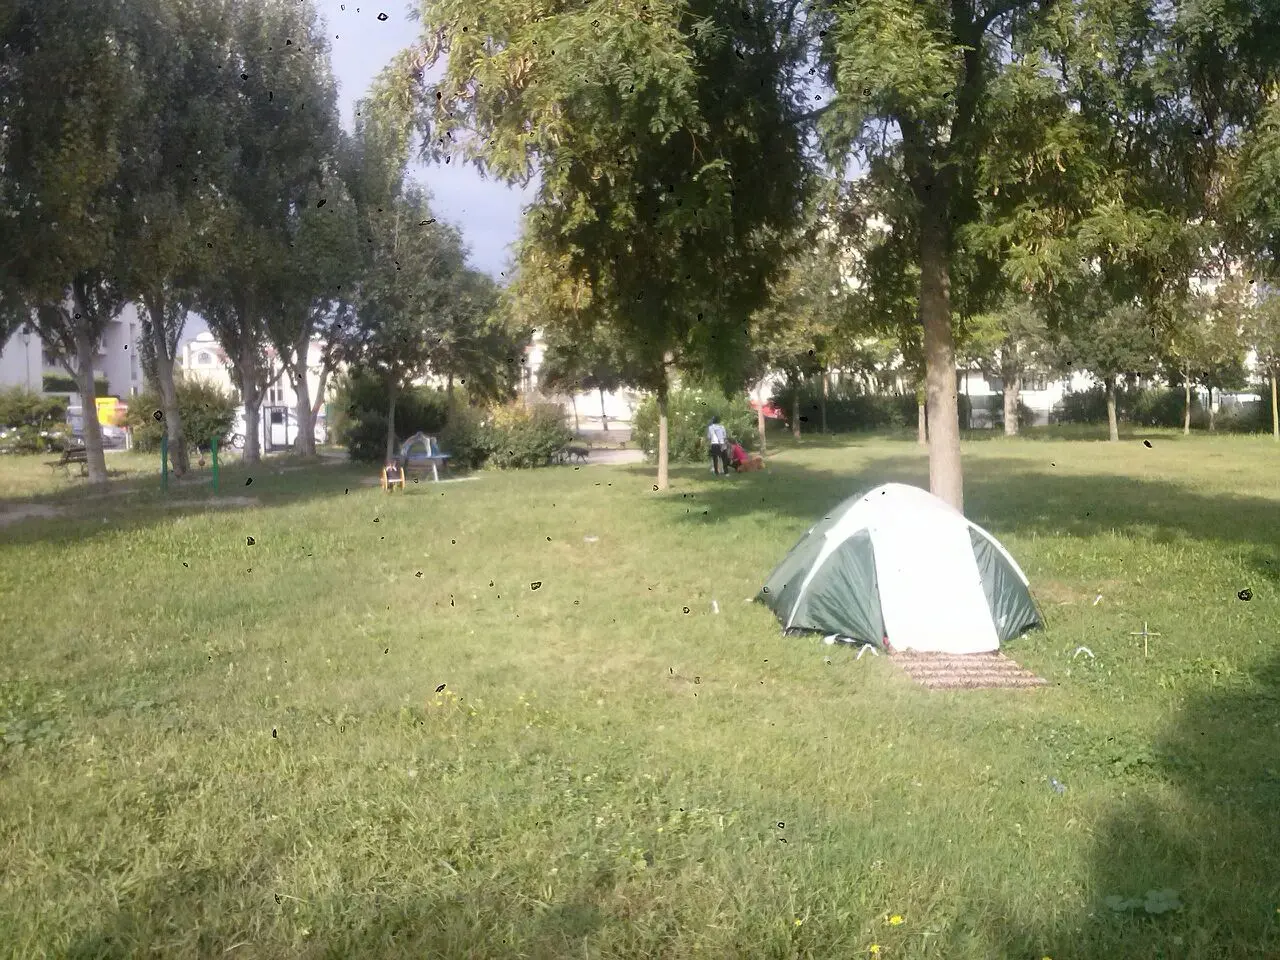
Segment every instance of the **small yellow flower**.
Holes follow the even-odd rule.
[[[799,918],[794,919],[794,926],[798,927],[803,924],[803,920]]]
[[[872,944],[869,949],[869,952],[874,956],[878,956],[880,952],[880,946],[877,944]]]
[[[899,915],[894,915],[889,918],[890,925],[901,925],[904,921],[903,917]]]

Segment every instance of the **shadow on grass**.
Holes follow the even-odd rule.
[[[996,936],[1017,947],[1017,956],[1091,959],[1099,957],[1151,958],[1274,958],[1280,955],[1280,768],[1280,655],[1272,655],[1244,680],[1229,688],[1204,691],[1189,696],[1175,719],[1151,747],[1152,761],[1142,783],[1128,789],[1118,809],[1097,827],[1094,851],[1084,886],[1088,905],[1081,915],[1065,915],[1050,929],[1035,929],[1013,922]]]
[[[110,960],[157,955],[332,958],[483,958],[517,956],[547,960],[584,955],[584,942],[602,928],[612,907],[603,903],[606,886],[586,887],[554,903],[543,904],[498,878],[485,893],[461,888],[457,893],[436,892],[415,897],[381,896],[362,890],[314,903],[264,892],[262,903],[251,909],[233,892],[228,911],[219,913],[217,899],[235,888],[233,881],[198,871],[157,885],[126,902],[105,926],[79,934],[65,955],[70,960]]]
[[[998,536],[1009,533],[1086,538],[1115,532],[1163,545],[1187,539],[1216,550],[1237,552],[1263,579],[1280,582],[1280,501],[1252,496],[1201,493],[1165,480],[1108,474],[1068,475],[1015,457],[986,456],[971,463],[965,480],[966,516]],[[680,465],[672,470],[672,479],[680,484],[707,484],[687,497],[677,492],[672,501],[681,505],[678,522],[703,524],[741,517],[778,518],[796,522],[796,537],[849,496],[885,482],[900,482],[928,488],[928,465],[922,453],[873,457],[858,471],[845,474],[775,460],[766,471],[714,479],[707,468]],[[708,512],[685,512],[690,496]],[[779,559],[792,543],[779,544]],[[640,468],[630,467],[627,472],[642,476]]]
[[[29,517],[0,526],[6,544],[50,543],[58,546],[82,543],[104,533],[141,530],[175,518],[208,512],[233,513],[245,508],[286,506],[314,499],[341,497],[377,482],[378,468],[374,465],[327,459],[304,460],[294,457],[270,458],[252,466],[237,462],[220,470],[218,492],[213,491],[211,474],[206,471],[170,482],[167,492],[162,491],[158,476],[130,477],[110,480],[101,490],[83,484],[35,496],[0,499],[0,516],[10,511],[27,512]],[[394,495],[423,496],[437,493],[429,477],[419,483],[411,483]]]

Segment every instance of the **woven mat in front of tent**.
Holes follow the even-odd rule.
[[[892,661],[902,667],[909,677],[928,689],[1015,689],[1045,686],[1049,682],[1024,669],[1001,653],[959,655],[938,653],[899,652],[892,654]]]

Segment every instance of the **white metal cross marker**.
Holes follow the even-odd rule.
[[[1130,635],[1143,637],[1144,643],[1144,657],[1148,655],[1148,637],[1158,637],[1162,634],[1154,632],[1148,632],[1147,623],[1148,622],[1144,621],[1144,627],[1142,632],[1131,632]]]

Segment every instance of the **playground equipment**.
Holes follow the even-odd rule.
[[[383,491],[389,492],[398,484],[403,492],[405,479],[404,472],[398,463],[394,461],[383,466],[381,474],[381,487]]]
[[[167,493],[169,478],[169,441],[167,432],[161,435],[161,491]],[[214,494],[218,493],[219,487],[219,472],[218,455],[219,437],[213,436],[210,441],[212,480],[212,487]]]
[[[434,481],[439,482],[439,467],[443,465],[451,458],[449,454],[442,453],[435,438],[419,432],[409,438],[401,447],[397,462],[401,469],[401,475],[420,472],[425,474],[428,464]]]

